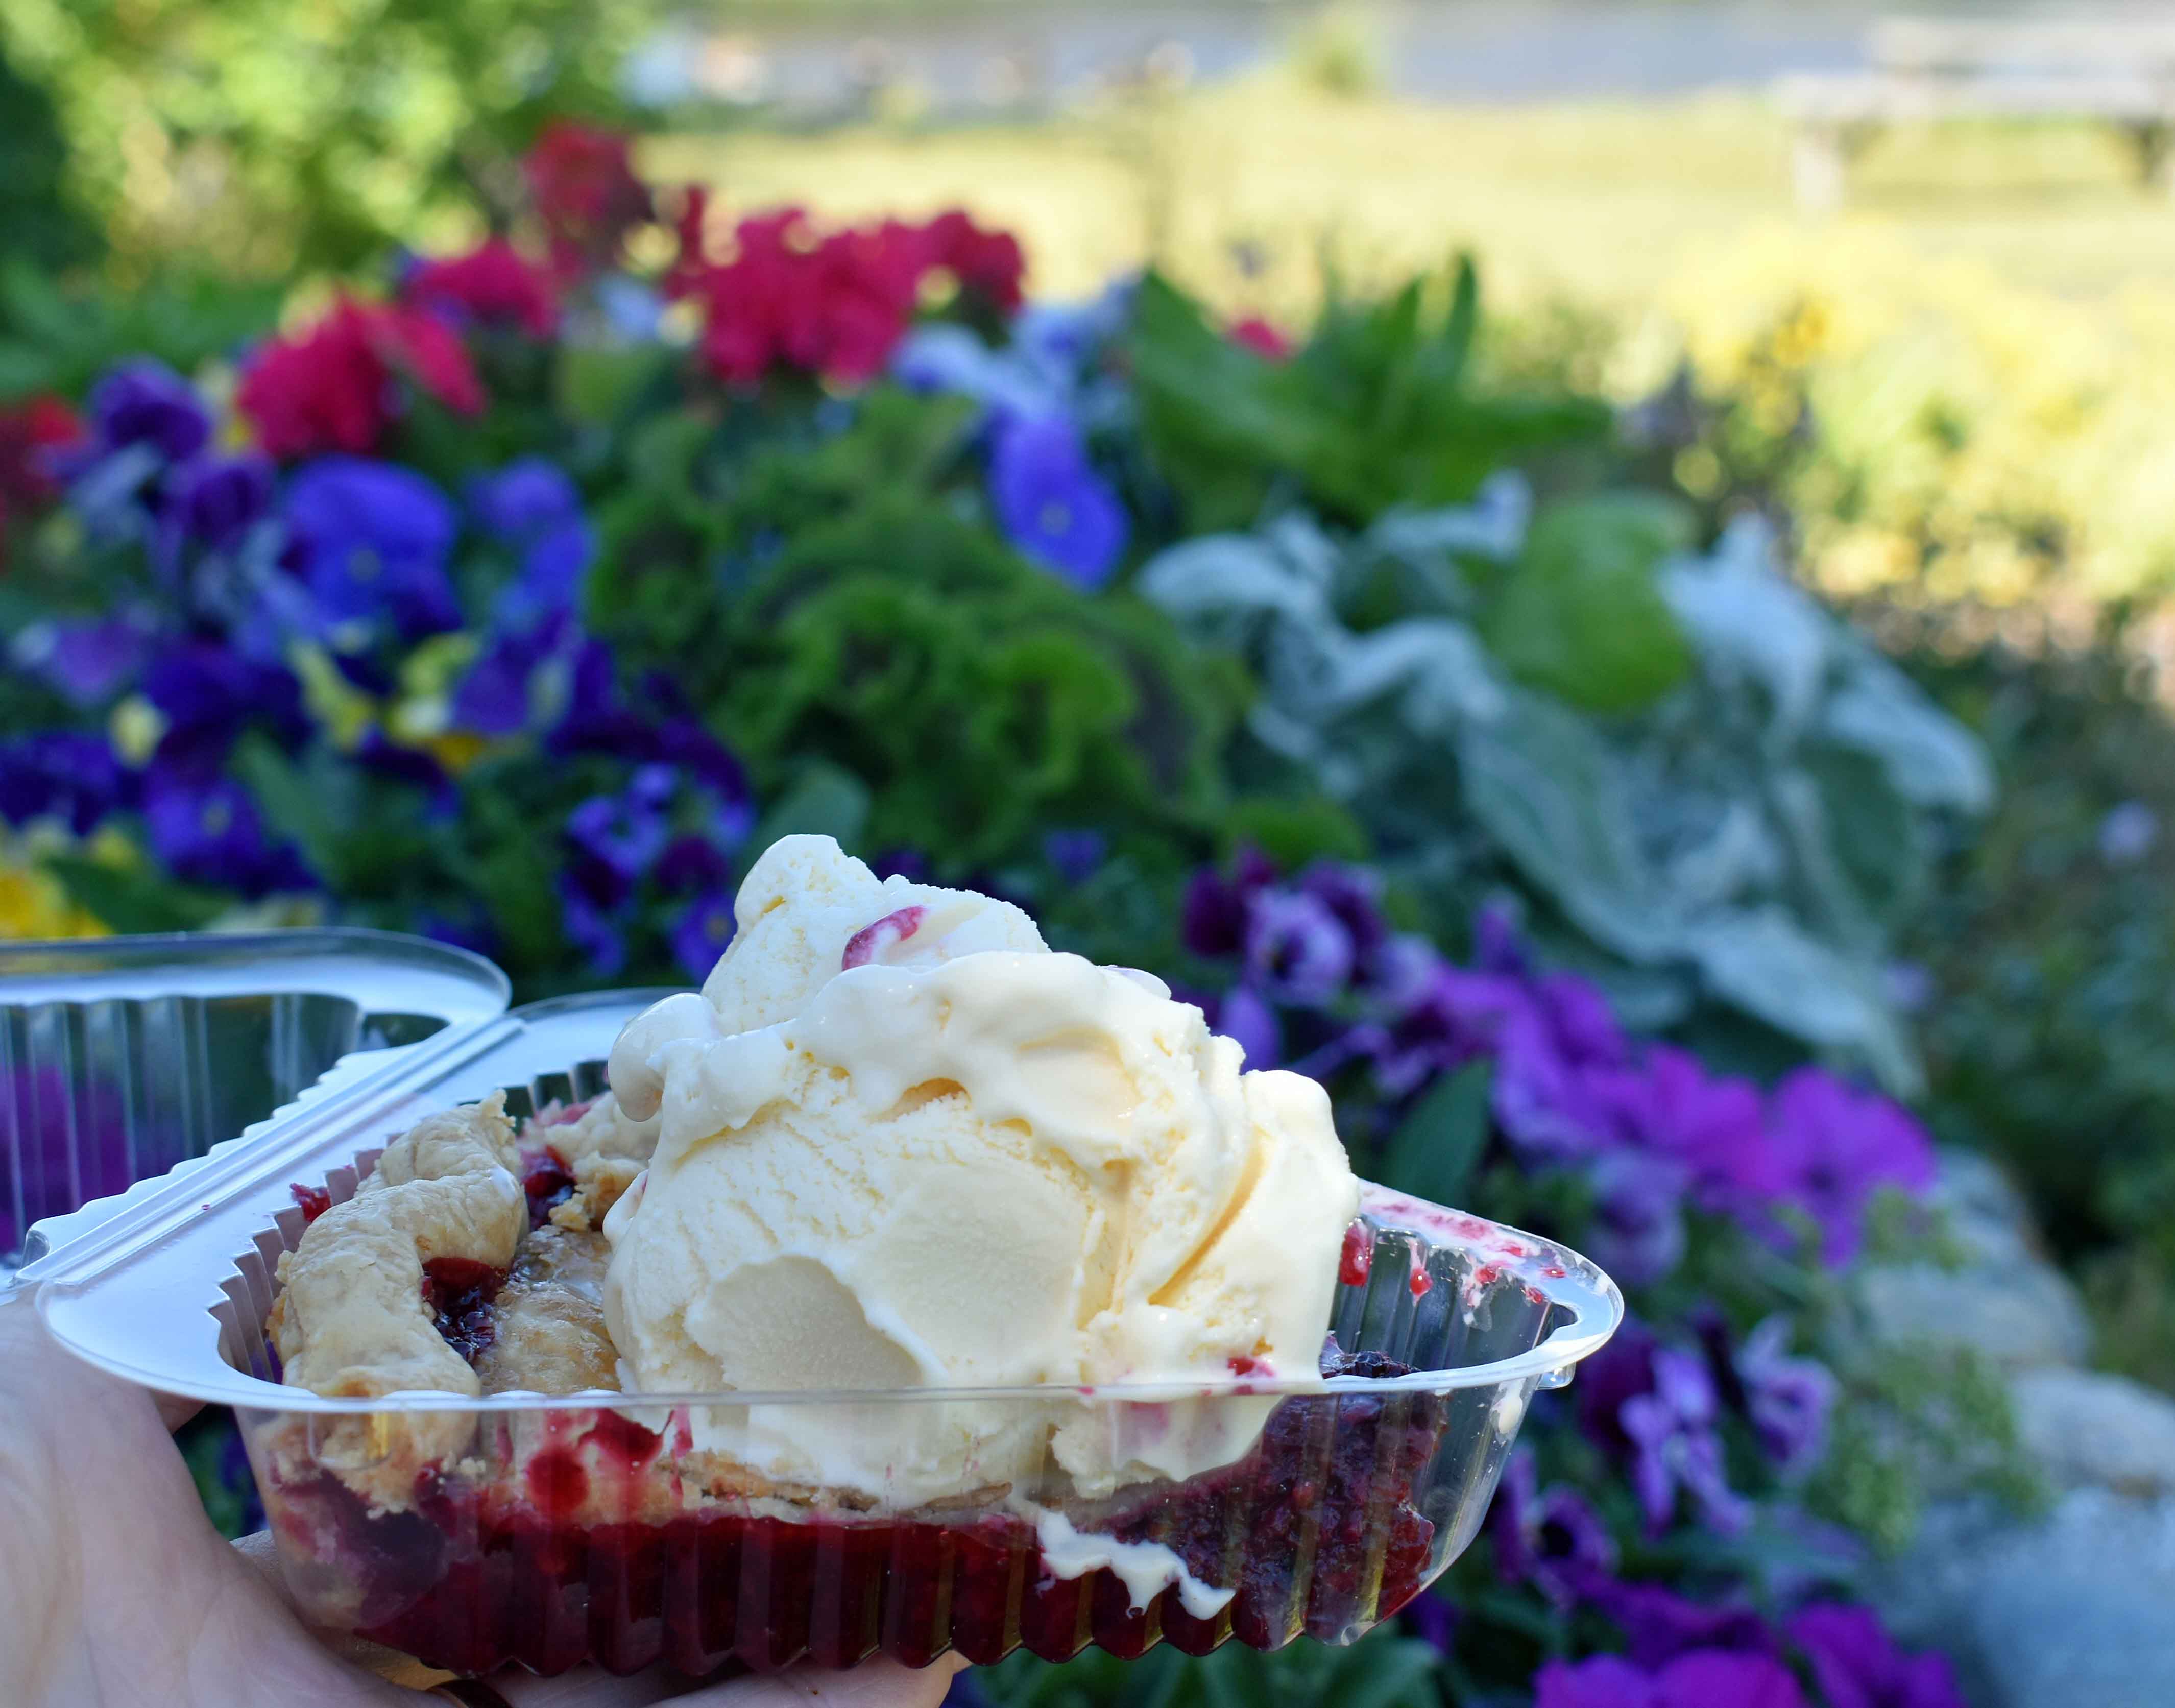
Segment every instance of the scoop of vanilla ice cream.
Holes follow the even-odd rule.
[[[960,1388],[1226,1378],[1232,1369],[1311,1373],[1326,1327],[1341,1240],[1359,1197],[1320,1087],[1297,1075],[1240,1071],[1241,1051],[1150,976],[1051,952],[1021,910],[982,896],[876,878],[827,838],[792,838],[762,855],[737,898],[738,935],[700,994],[670,997],[628,1025],[610,1057],[613,1091],[636,1118],[661,1111],[660,1137],[647,1176],[612,1211],[605,1309],[628,1390],[657,1392]],[[1048,1455],[1086,1494],[1149,1476],[1184,1477],[1244,1452],[1271,1403],[1226,1397],[1151,1407],[1104,1406],[1068,1397],[874,1406],[712,1407],[693,1423],[697,1444],[733,1455],[776,1481],[855,1489],[901,1505],[1039,1476]]]

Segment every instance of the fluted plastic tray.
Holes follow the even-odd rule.
[[[984,1662],[1020,1646],[1059,1659],[1092,1643],[1130,1656],[1163,1640],[1201,1653],[1231,1638],[1271,1649],[1299,1635],[1353,1641],[1429,1583],[1472,1539],[1536,1387],[1558,1385],[1615,1330],[1623,1306],[1609,1279],[1578,1255],[1535,1237],[1370,1187],[1341,1261],[1327,1373],[1102,1386],[829,1393],[334,1397],[279,1385],[263,1322],[277,1292],[277,1260],[303,1229],[293,1184],[349,1195],[385,1141],[426,1113],[507,1088],[516,1110],[597,1091],[611,1037],[653,992],[573,999],[517,1011],[425,1058],[429,1044],[361,1083],[312,1095],[252,1139],[163,1187],[144,1188],[97,1230],[28,1270],[52,1331],[79,1356],[138,1383],[236,1406],[290,1586],[318,1623],[364,1633],[455,1671],[484,1672],[511,1660],[551,1673],[589,1660],[621,1673],[662,1661],[697,1674],[732,1661],[764,1670],[808,1657],[837,1667],[880,1651],[919,1665],[952,1648]],[[1049,1454],[1010,1455],[1002,1480],[933,1504],[719,1488],[692,1430],[899,1429],[1018,1441],[1017,1419],[1055,1411],[1075,1423],[1134,1438],[1213,1408],[1245,1417],[1244,1454],[1182,1482],[1153,1481],[1084,1499]],[[426,1422],[460,1445],[391,1494],[368,1474],[408,1428]]]

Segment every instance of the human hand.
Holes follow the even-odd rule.
[[[193,1409],[110,1379],[52,1342],[25,1298],[0,1304],[0,1700],[14,1708],[377,1708],[425,1700],[334,1653],[301,1623],[275,1581],[214,1531],[170,1434]],[[621,1680],[589,1667],[548,1681],[515,1671],[495,1678],[464,1700],[524,1708],[627,1708],[670,1700],[690,1708],[937,1708],[957,1662],[911,1671],[881,1657],[845,1673],[805,1669],[697,1688],[654,1674]]]

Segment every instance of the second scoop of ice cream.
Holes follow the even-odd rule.
[[[1320,1087],[1289,1073],[1241,1073],[1241,1051],[1150,977],[1050,952],[1019,911],[978,896],[877,879],[827,842],[794,838],[766,853],[742,888],[740,936],[699,996],[673,998],[629,1027],[610,1064],[617,1096],[637,1115],[662,1105],[662,1132],[647,1180],[612,1212],[606,1311],[628,1388],[650,1391],[952,1388],[1106,1383],[1313,1369],[1328,1319],[1340,1243],[1358,1195]],[[1144,1476],[1185,1476],[1243,1452],[1261,1418],[1253,1406],[1176,1407],[1147,1429],[1112,1418],[1147,1409],[961,1401],[906,1407],[838,1429],[747,1414],[712,1441],[778,1482],[849,1488],[904,1505],[1033,1475],[1045,1445],[1078,1490],[1093,1494]]]

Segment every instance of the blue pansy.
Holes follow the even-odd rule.
[[[343,651],[366,643],[381,626],[409,641],[459,626],[460,615],[446,567],[458,523],[453,505],[433,482],[408,469],[358,458],[333,455],[314,462],[296,476],[286,493],[283,511],[294,538],[293,563],[314,599],[323,637]]]
[[[0,744],[0,818],[18,827],[35,818],[57,817],[79,835],[89,833],[110,811],[126,803],[131,778],[102,738],[67,731],[48,731]]]
[[[522,554],[519,577],[501,592],[496,612],[499,622],[510,627],[523,626],[576,607],[594,550],[594,536],[582,512],[579,493],[564,471],[546,458],[531,456],[471,483],[468,495],[471,512],[481,529]]]
[[[234,889],[252,899],[273,892],[313,887],[315,881],[292,846],[271,843],[254,803],[241,785],[227,778],[200,783],[185,775],[155,774],[146,788],[144,814],[150,849],[176,876],[187,882]]]
[[[733,894],[721,887],[700,894],[682,914],[670,937],[675,957],[690,979],[698,983],[705,979],[733,939],[736,928]]]
[[[1060,416],[1001,420],[995,430],[990,473],[990,492],[1000,524],[1010,541],[1026,556],[1084,589],[1099,588],[1116,569],[1128,536],[1128,518],[1115,492],[1091,467],[1084,442],[1072,424]]]
[[[121,363],[99,379],[88,400],[96,454],[109,453],[133,446],[146,446],[171,464],[195,456],[209,441],[212,423],[209,411],[193,385],[164,364],[147,358]]]

